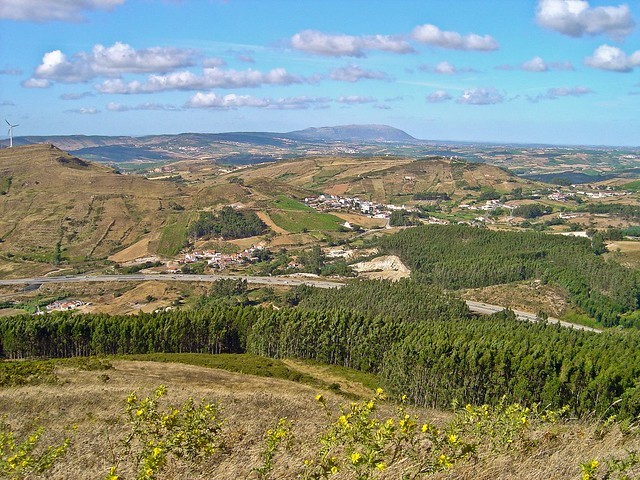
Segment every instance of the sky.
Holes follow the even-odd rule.
[[[0,0],[0,116],[16,126],[14,135],[137,135],[191,132],[265,131],[284,132],[313,127],[355,124],[384,124],[397,127],[420,139],[476,142],[640,146],[640,0],[620,4],[613,0],[321,0]],[[0,131],[0,141],[6,142],[7,131]]]

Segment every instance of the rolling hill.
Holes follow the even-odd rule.
[[[282,207],[277,198],[301,198],[322,193],[361,198],[381,203],[413,204],[424,194],[441,194],[454,200],[476,197],[482,190],[493,189],[504,194],[527,182],[500,168],[439,157],[413,159],[402,157],[315,157],[267,163],[227,172],[211,167],[211,162],[186,160],[172,164],[173,173],[151,180],[138,175],[124,175],[107,166],[81,159],[50,144],[40,144],[0,150],[0,276],[7,277],[32,273],[43,274],[61,265],[104,267],[106,258],[128,248],[134,248],[137,256],[151,255],[174,256],[186,241],[188,224],[199,212],[233,204],[257,211],[268,221],[275,233],[274,245],[305,243],[323,238],[323,232],[336,232],[344,219],[314,212]]]
[[[390,157],[357,158],[353,157],[321,157],[285,161],[255,166],[243,171],[242,175],[246,183],[253,183],[268,179],[307,190],[344,196],[356,196],[374,201],[388,203],[403,203],[413,200],[414,195],[422,193],[447,193],[450,197],[459,199],[484,189],[493,188],[500,192],[505,193],[516,187],[524,185],[528,182],[503,169],[485,164],[478,164],[435,157],[416,160],[408,158]]]
[[[90,258],[101,258],[145,236],[157,234],[171,213],[170,205],[189,204],[192,200],[184,196],[184,190],[173,182],[151,181],[138,176],[121,175],[109,167],[79,159],[60,150],[56,146],[44,144],[0,150],[0,182],[7,186],[0,197],[0,255],[4,261],[0,267],[0,274],[6,276],[33,260],[35,271],[51,269],[47,262],[54,264],[65,258],[76,262]]]

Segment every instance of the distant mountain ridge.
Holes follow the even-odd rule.
[[[95,136],[77,135],[55,136],[32,136],[18,137],[13,140],[16,145],[24,145],[48,143],[73,154],[92,160],[104,162],[131,162],[135,161],[164,162],[181,159],[198,158],[209,158],[226,163],[250,164],[303,155],[310,151],[316,154],[331,153],[333,146],[344,149],[344,144],[359,145],[384,146],[420,143],[414,137],[399,129],[385,125],[345,125],[329,127],[315,127],[284,133],[262,132],[189,133],[149,135],[139,137],[127,136]]]
[[[324,127],[317,128],[312,127],[302,130],[290,132],[286,135],[290,137],[311,140],[336,141],[359,142],[357,141],[372,142],[414,142],[418,140],[402,130],[385,125],[344,125],[346,126]]]

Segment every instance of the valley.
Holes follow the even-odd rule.
[[[491,161],[469,162],[459,155],[415,155],[416,141],[382,144],[377,136],[354,142],[349,128],[292,135],[289,142],[323,141],[317,151],[288,148],[289,157],[232,164],[199,151],[194,159],[163,154],[122,163],[94,156],[97,141],[106,148],[123,142],[123,138],[65,139],[73,154],[47,143],[0,149],[0,403],[20,435],[29,433],[29,424],[18,421],[26,411],[42,411],[45,444],[56,445],[69,437],[71,449],[56,461],[49,478],[95,478],[112,470],[125,478],[134,475],[137,463],[114,448],[105,456],[104,444],[126,435],[126,399],[133,389],[149,397],[160,384],[168,386],[166,402],[183,405],[189,395],[221,402],[226,423],[217,433],[227,446],[200,464],[175,456],[162,465],[164,478],[237,478],[238,472],[258,478],[295,478],[309,468],[338,468],[350,479],[354,467],[366,469],[350,456],[367,442],[364,437],[335,446],[336,460],[326,464],[318,455],[317,438],[342,419],[337,405],[379,402],[375,418],[389,418],[405,407],[410,415],[392,420],[441,425],[456,441],[439,438],[428,427],[416,445],[438,453],[429,474],[491,479],[498,468],[503,478],[519,478],[518,461],[541,478],[572,478],[593,458],[624,459],[630,443],[617,433],[637,412],[640,273],[636,257],[640,200],[627,165],[614,177],[579,184],[519,173],[535,160],[530,152],[504,163],[493,150]],[[526,428],[518,426],[493,440],[463,423],[474,407],[494,409],[488,422],[504,425],[512,411],[524,412]],[[276,441],[267,477],[259,477],[266,433],[277,425],[309,462],[307,467]],[[416,466],[391,454],[381,446],[385,469],[371,478],[394,478]],[[586,419],[604,415],[615,410],[612,431]],[[559,414],[553,425],[535,411],[536,403]],[[539,167],[562,173],[572,163]],[[171,137],[174,152],[192,151]],[[496,446],[506,439],[519,447],[514,450]],[[334,413],[312,402],[318,394]],[[466,442],[475,446],[477,457],[464,453]],[[379,385],[388,393],[382,401],[374,391]],[[451,411],[449,405],[458,401],[469,407]],[[42,392],[53,400],[45,407],[39,399]],[[358,153],[341,151],[351,141]],[[64,433],[69,424],[76,424],[76,433]]]

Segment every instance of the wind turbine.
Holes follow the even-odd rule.
[[[10,143],[9,148],[12,148],[13,146],[13,129],[18,126],[20,126],[18,124],[14,125],[10,124],[5,118],[5,122],[9,125],[8,135],[9,133]]]

